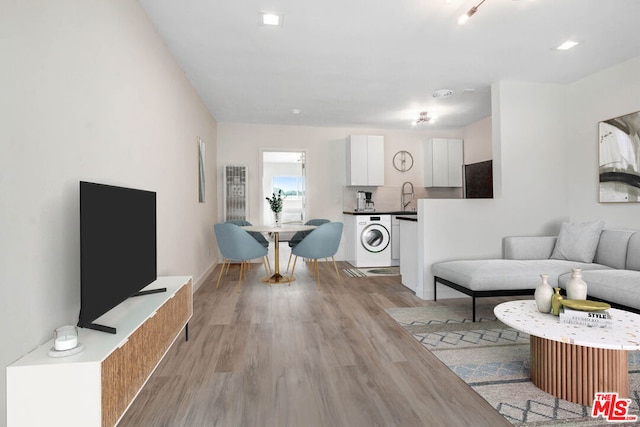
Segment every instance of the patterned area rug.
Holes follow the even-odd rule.
[[[400,275],[399,267],[374,267],[370,268],[358,268],[342,269],[346,274],[351,277],[360,277],[383,276],[396,276]]]
[[[414,336],[419,342],[447,365],[450,369],[497,409],[508,421],[517,426],[572,426],[587,427],[613,425],[604,419],[591,417],[591,407],[576,404],[554,397],[537,388],[529,379],[529,336],[504,325],[493,316],[492,306],[478,304],[478,322],[472,323],[470,302],[462,305],[447,307],[443,306],[387,309],[387,313]],[[629,358],[630,396],[632,400],[629,410],[630,415],[639,415],[640,393],[640,354],[631,351]],[[636,425],[627,423],[614,423],[621,426]]]

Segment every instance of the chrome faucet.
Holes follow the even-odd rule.
[[[411,202],[414,198],[415,196],[413,184],[410,182],[406,182],[402,184],[401,196],[401,200],[402,210],[406,210],[405,209]],[[408,202],[405,202],[405,196],[409,196],[411,197]],[[407,185],[410,187],[410,191],[408,192],[404,189]]]

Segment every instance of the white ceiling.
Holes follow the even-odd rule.
[[[490,85],[502,80],[565,84],[626,60],[640,55],[640,0],[486,0],[466,25],[457,25],[457,18],[480,0],[266,0],[139,0],[171,51],[215,118],[220,122],[252,123],[315,126],[409,129],[421,110],[438,116],[436,123],[423,125],[441,129],[464,126],[490,115]],[[261,26],[259,11],[284,13],[283,28]],[[580,45],[569,51],[558,51],[553,48],[568,39],[579,41]],[[455,95],[445,99],[434,99],[431,95],[436,89],[452,89]],[[293,114],[292,109],[301,109],[301,114]]]

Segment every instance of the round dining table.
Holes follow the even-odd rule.
[[[275,259],[274,264],[274,271],[272,275],[260,278],[260,281],[271,284],[276,283],[289,283],[295,280],[293,277],[281,275],[279,269],[279,234],[282,232],[289,232],[308,231],[317,228],[317,226],[300,224],[283,224],[278,227],[271,224],[267,225],[253,225],[239,227],[247,231],[272,234],[274,238]]]

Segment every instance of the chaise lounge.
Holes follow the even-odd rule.
[[[576,224],[564,223],[558,236],[507,237],[503,239],[504,259],[460,260],[435,263],[431,267],[434,278],[434,300],[437,300],[437,285],[442,284],[472,297],[472,320],[476,321],[476,297],[532,295],[540,281],[540,274],[549,274],[548,282],[552,286],[564,289],[571,276],[571,268],[583,269],[582,278],[588,285],[588,299],[608,302],[614,307],[640,313],[640,231],[602,229],[602,222]]]

